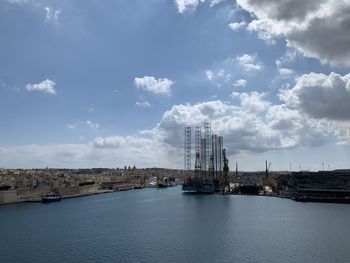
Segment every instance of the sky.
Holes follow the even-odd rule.
[[[66,168],[119,167],[123,166],[184,168],[184,126],[203,126],[205,122],[210,122],[214,133],[224,136],[224,144],[232,169],[237,161],[241,171],[263,170],[267,159],[271,164],[271,170],[313,170],[350,168],[350,0],[132,0],[74,0],[0,0],[0,168],[36,168],[49,167]]]

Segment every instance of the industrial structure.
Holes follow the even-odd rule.
[[[185,149],[184,156],[185,156],[184,161],[184,167],[185,171],[187,171],[191,170],[191,127],[187,127],[185,128],[185,132],[184,151]]]
[[[194,154],[195,158],[194,173],[193,175],[191,166],[192,154],[191,150],[192,148],[191,127],[185,127],[184,164],[184,170],[187,175],[182,188],[184,192],[197,193],[212,193],[222,191],[227,188],[229,192],[228,166],[228,161],[226,157],[225,151],[223,148],[223,137],[216,134],[211,134],[211,126],[208,122],[204,124],[204,133],[203,135],[201,127],[195,127],[194,132]],[[226,174],[222,172],[226,169]]]

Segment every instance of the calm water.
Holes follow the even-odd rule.
[[[166,189],[147,189],[99,195],[65,200],[61,202],[48,204],[32,203],[0,206],[0,262],[186,262],[341,262],[350,262],[350,205],[333,204],[297,203],[289,200],[265,197],[233,196],[193,196],[183,195],[180,187]]]

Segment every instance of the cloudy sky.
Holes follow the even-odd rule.
[[[223,135],[232,169],[237,160],[241,170],[263,170],[265,158],[272,162],[271,170],[300,169],[321,170],[323,162],[325,169],[350,168],[350,0],[132,0],[107,1],[87,0],[0,0],[0,167],[121,167],[134,164],[138,167],[160,167],[183,168],[183,134],[185,125],[198,126],[210,120],[213,132]]]

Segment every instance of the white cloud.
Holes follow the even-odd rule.
[[[234,99],[240,98],[240,94],[242,93],[238,92],[235,91],[231,93],[230,97]]]
[[[211,0],[210,3],[211,8],[212,7],[216,5],[221,3],[222,2],[226,0]]]
[[[54,87],[56,84],[54,81],[47,79],[39,83],[35,84],[27,84],[25,87],[26,90],[31,91],[39,91],[54,95],[56,94],[56,91]]]
[[[205,73],[208,80],[212,80],[214,76],[214,72],[211,70],[206,70]]]
[[[80,128],[85,130],[86,128],[87,127],[95,129],[99,129],[100,128],[100,124],[92,122],[94,121],[88,120],[83,121],[79,120],[75,122],[70,124],[66,124],[66,127],[72,130]]]
[[[144,108],[148,108],[152,107],[152,104],[147,101],[139,101],[135,103],[137,104],[136,105],[139,107]]]
[[[251,13],[255,19],[248,25],[248,29],[257,32],[259,37],[270,43],[280,37],[284,37],[287,41],[288,46],[296,48],[303,54],[308,57],[312,57],[318,59],[323,63],[328,63],[335,66],[350,65],[350,18],[348,15],[350,12],[350,5],[348,0],[312,0],[308,1],[278,0],[237,0],[237,4],[243,9]]]
[[[238,79],[240,80],[236,80],[233,85],[233,86],[238,87],[245,87],[247,83],[248,82],[244,79]]]
[[[229,83],[232,78],[232,77],[231,73],[228,73],[224,68],[220,68],[216,70],[215,69],[215,73],[213,70],[207,70],[205,71],[207,79],[208,80],[214,82],[212,83],[216,83],[217,86],[220,87],[223,85],[221,84],[225,84]]]
[[[302,117],[298,111],[294,109],[291,109],[284,104],[280,104],[282,105],[273,105],[268,109],[267,114],[267,119],[269,120],[269,124],[273,129],[290,131],[295,130],[298,128],[301,128],[301,123],[300,121]]]
[[[280,75],[284,77],[288,77],[293,75],[294,73],[294,71],[288,68],[279,68],[278,70]]]
[[[171,93],[171,87],[175,82],[166,78],[155,79],[153,76],[145,76],[141,78],[136,77],[134,80],[136,87],[144,90],[149,91],[155,94],[161,94],[170,95]]]
[[[219,71],[218,69],[217,75],[218,77],[223,78],[225,75],[225,70],[224,69],[220,69]]]
[[[213,84],[220,88],[225,86],[230,87],[232,84],[237,87],[242,87],[246,85],[247,79],[257,72],[261,71],[264,67],[262,62],[258,60],[256,55],[245,54],[235,57],[229,57],[222,61],[215,62],[209,69],[205,71],[206,78]]]
[[[6,0],[7,2],[11,4],[24,5],[30,5],[30,6],[41,10],[45,12],[45,21],[46,23],[50,22],[57,23],[60,15],[62,13],[62,9],[55,9],[55,8],[51,6],[47,6],[44,2],[45,1],[31,0]]]
[[[182,14],[186,12],[191,12],[196,9],[199,4],[202,3],[209,2],[210,7],[212,7],[226,0],[175,0],[176,5],[178,9],[178,12]]]
[[[264,98],[266,94],[264,93],[260,93],[255,91],[250,93],[246,93],[244,92],[240,94],[240,102],[242,107],[247,111],[251,113],[259,113],[264,111],[272,104],[267,101],[262,98]]]
[[[196,9],[200,2],[204,2],[204,0],[177,0],[175,1],[178,9],[179,14],[180,13],[185,13],[185,12],[190,10],[191,11],[195,9]]]
[[[146,145],[144,144],[150,144],[153,142],[149,139],[146,139],[141,137],[125,136],[112,136],[108,137],[99,137],[95,138],[94,143],[93,141],[94,146],[104,148],[114,147],[118,148],[123,146],[138,147],[142,147]]]
[[[241,28],[246,26],[246,22],[242,21],[243,22],[236,22],[228,24],[228,26],[231,30],[236,31],[240,29]]]
[[[292,48],[287,48],[287,50],[285,54],[278,59],[276,61],[276,66],[279,67],[285,66],[287,64],[295,60],[298,55],[300,55],[296,49]]]
[[[55,9],[52,7],[45,6],[44,9],[46,12],[45,21],[48,22],[57,22],[60,14],[61,14],[62,10],[63,9]]]
[[[267,44],[272,45],[276,43],[275,38],[275,36],[271,33],[272,29],[271,28],[272,26],[265,20],[253,20],[248,24],[247,29],[250,31],[254,31],[258,33],[258,37],[266,42]]]
[[[244,70],[249,71],[259,71],[263,69],[263,66],[261,62],[257,61],[256,56],[257,55],[253,55],[245,54],[241,56],[237,56],[236,58],[239,64]]]
[[[92,128],[97,129],[100,127],[100,124],[96,123],[91,122],[93,121],[88,120],[87,119],[84,123],[88,126]]]

